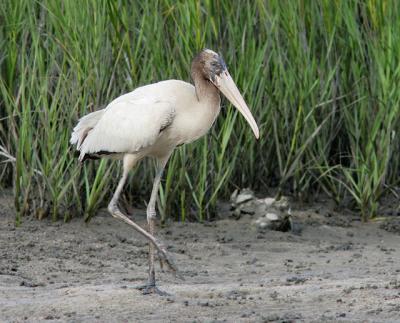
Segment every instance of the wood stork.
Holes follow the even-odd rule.
[[[256,138],[259,138],[259,129],[251,113],[228,71],[225,63],[221,56],[212,50],[204,49],[193,59],[191,67],[191,76],[195,85],[179,80],[168,80],[140,87],[131,92],[116,98],[104,109],[89,114],[81,118],[72,133],[70,143],[76,145],[81,163],[88,158],[97,159],[105,156],[123,160],[123,173],[115,192],[108,206],[108,210],[112,216],[122,220],[132,226],[140,233],[149,240],[149,277],[143,293],[152,293],[165,294],[156,287],[154,263],[154,253],[156,248],[161,259],[172,271],[177,272],[177,268],[166,250],[165,245],[155,237],[154,231],[156,212],[155,207],[161,176],[171,154],[177,146],[192,142],[206,134],[214,122],[220,111],[220,98],[219,91],[223,93],[240,112],[248,122]],[[147,208],[148,232],[127,217],[118,207],[118,200],[130,170],[142,159],[149,156],[156,158],[158,167],[154,181],[151,195]]]

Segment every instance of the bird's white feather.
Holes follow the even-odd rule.
[[[103,115],[105,111],[105,109],[104,109],[90,113],[87,115],[81,118],[76,126],[75,126],[71,135],[70,143],[74,145],[76,144],[77,145],[77,149],[79,149],[83,141],[90,130],[93,129]]]
[[[88,115],[82,118],[74,129],[71,139],[71,144],[77,144],[77,149],[80,153],[79,160],[83,160],[86,154],[93,154],[98,156],[113,152],[113,158],[120,158],[125,155],[140,152],[147,156],[161,157],[167,154],[175,147],[182,144],[191,142],[204,135],[210,128],[219,112],[220,106],[219,95],[204,95],[201,100],[197,98],[194,86],[189,83],[177,80],[168,80],[140,87],[129,93],[121,96],[112,101],[105,109]]]
[[[122,153],[133,153],[153,144],[159,136],[161,130],[169,126],[172,122],[175,115],[175,110],[172,102],[164,99],[162,101],[156,93],[151,93],[151,88],[146,86],[124,95],[111,102],[93,128],[89,131],[78,149],[81,152],[80,157],[81,160],[85,154],[92,154],[97,152]],[[85,127],[78,124],[76,128],[83,133],[81,129]],[[76,136],[72,135],[71,142],[76,142]],[[84,121],[84,117],[80,123]]]

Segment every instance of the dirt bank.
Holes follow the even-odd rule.
[[[301,235],[271,231],[260,233],[250,224],[253,219],[249,214],[237,220],[226,219],[207,224],[177,223],[159,230],[159,234],[167,244],[185,278],[181,281],[167,273],[158,273],[160,288],[172,294],[170,297],[144,296],[133,287],[146,281],[146,268],[147,244],[130,228],[102,212],[88,225],[78,218],[66,224],[26,219],[21,227],[14,228],[14,218],[9,199],[1,198],[0,218],[0,321],[20,321],[119,322],[160,321],[185,322],[253,322],[342,321],[393,322],[400,318],[400,235],[379,229],[379,223],[362,224],[339,216],[337,221],[312,209],[293,212],[304,223]],[[143,225],[144,213],[138,210],[135,217]]]

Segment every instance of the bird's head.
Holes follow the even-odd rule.
[[[221,73],[227,69],[224,61],[221,55],[209,49],[204,49],[197,55],[193,61],[192,65],[192,69],[200,72],[203,78],[210,82],[214,82],[217,76],[221,75]]]
[[[196,73],[200,73],[203,78],[204,79],[212,83],[239,111],[244,117],[249,124],[256,138],[259,139],[259,130],[257,124],[252,115],[248,107],[228,71],[225,63],[221,55],[209,49],[204,49],[195,57],[192,63],[192,71]]]

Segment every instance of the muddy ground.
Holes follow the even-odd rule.
[[[297,322],[333,322],[340,321],[363,322],[400,322],[400,234],[382,230],[379,223],[363,224],[350,216],[324,211],[325,205],[292,211],[302,226],[302,235],[273,231],[259,232],[250,224],[254,219],[248,214],[235,221],[228,218],[206,224],[190,223],[174,223],[157,231],[167,244],[185,278],[183,282],[168,273],[156,272],[160,288],[170,293],[168,297],[143,295],[134,287],[146,281],[148,247],[146,242],[128,226],[101,212],[87,226],[80,217],[66,224],[26,218],[21,226],[16,228],[10,199],[2,197],[0,203],[0,321],[9,322],[52,322]],[[144,212],[137,210],[135,217],[141,224],[145,223]]]

